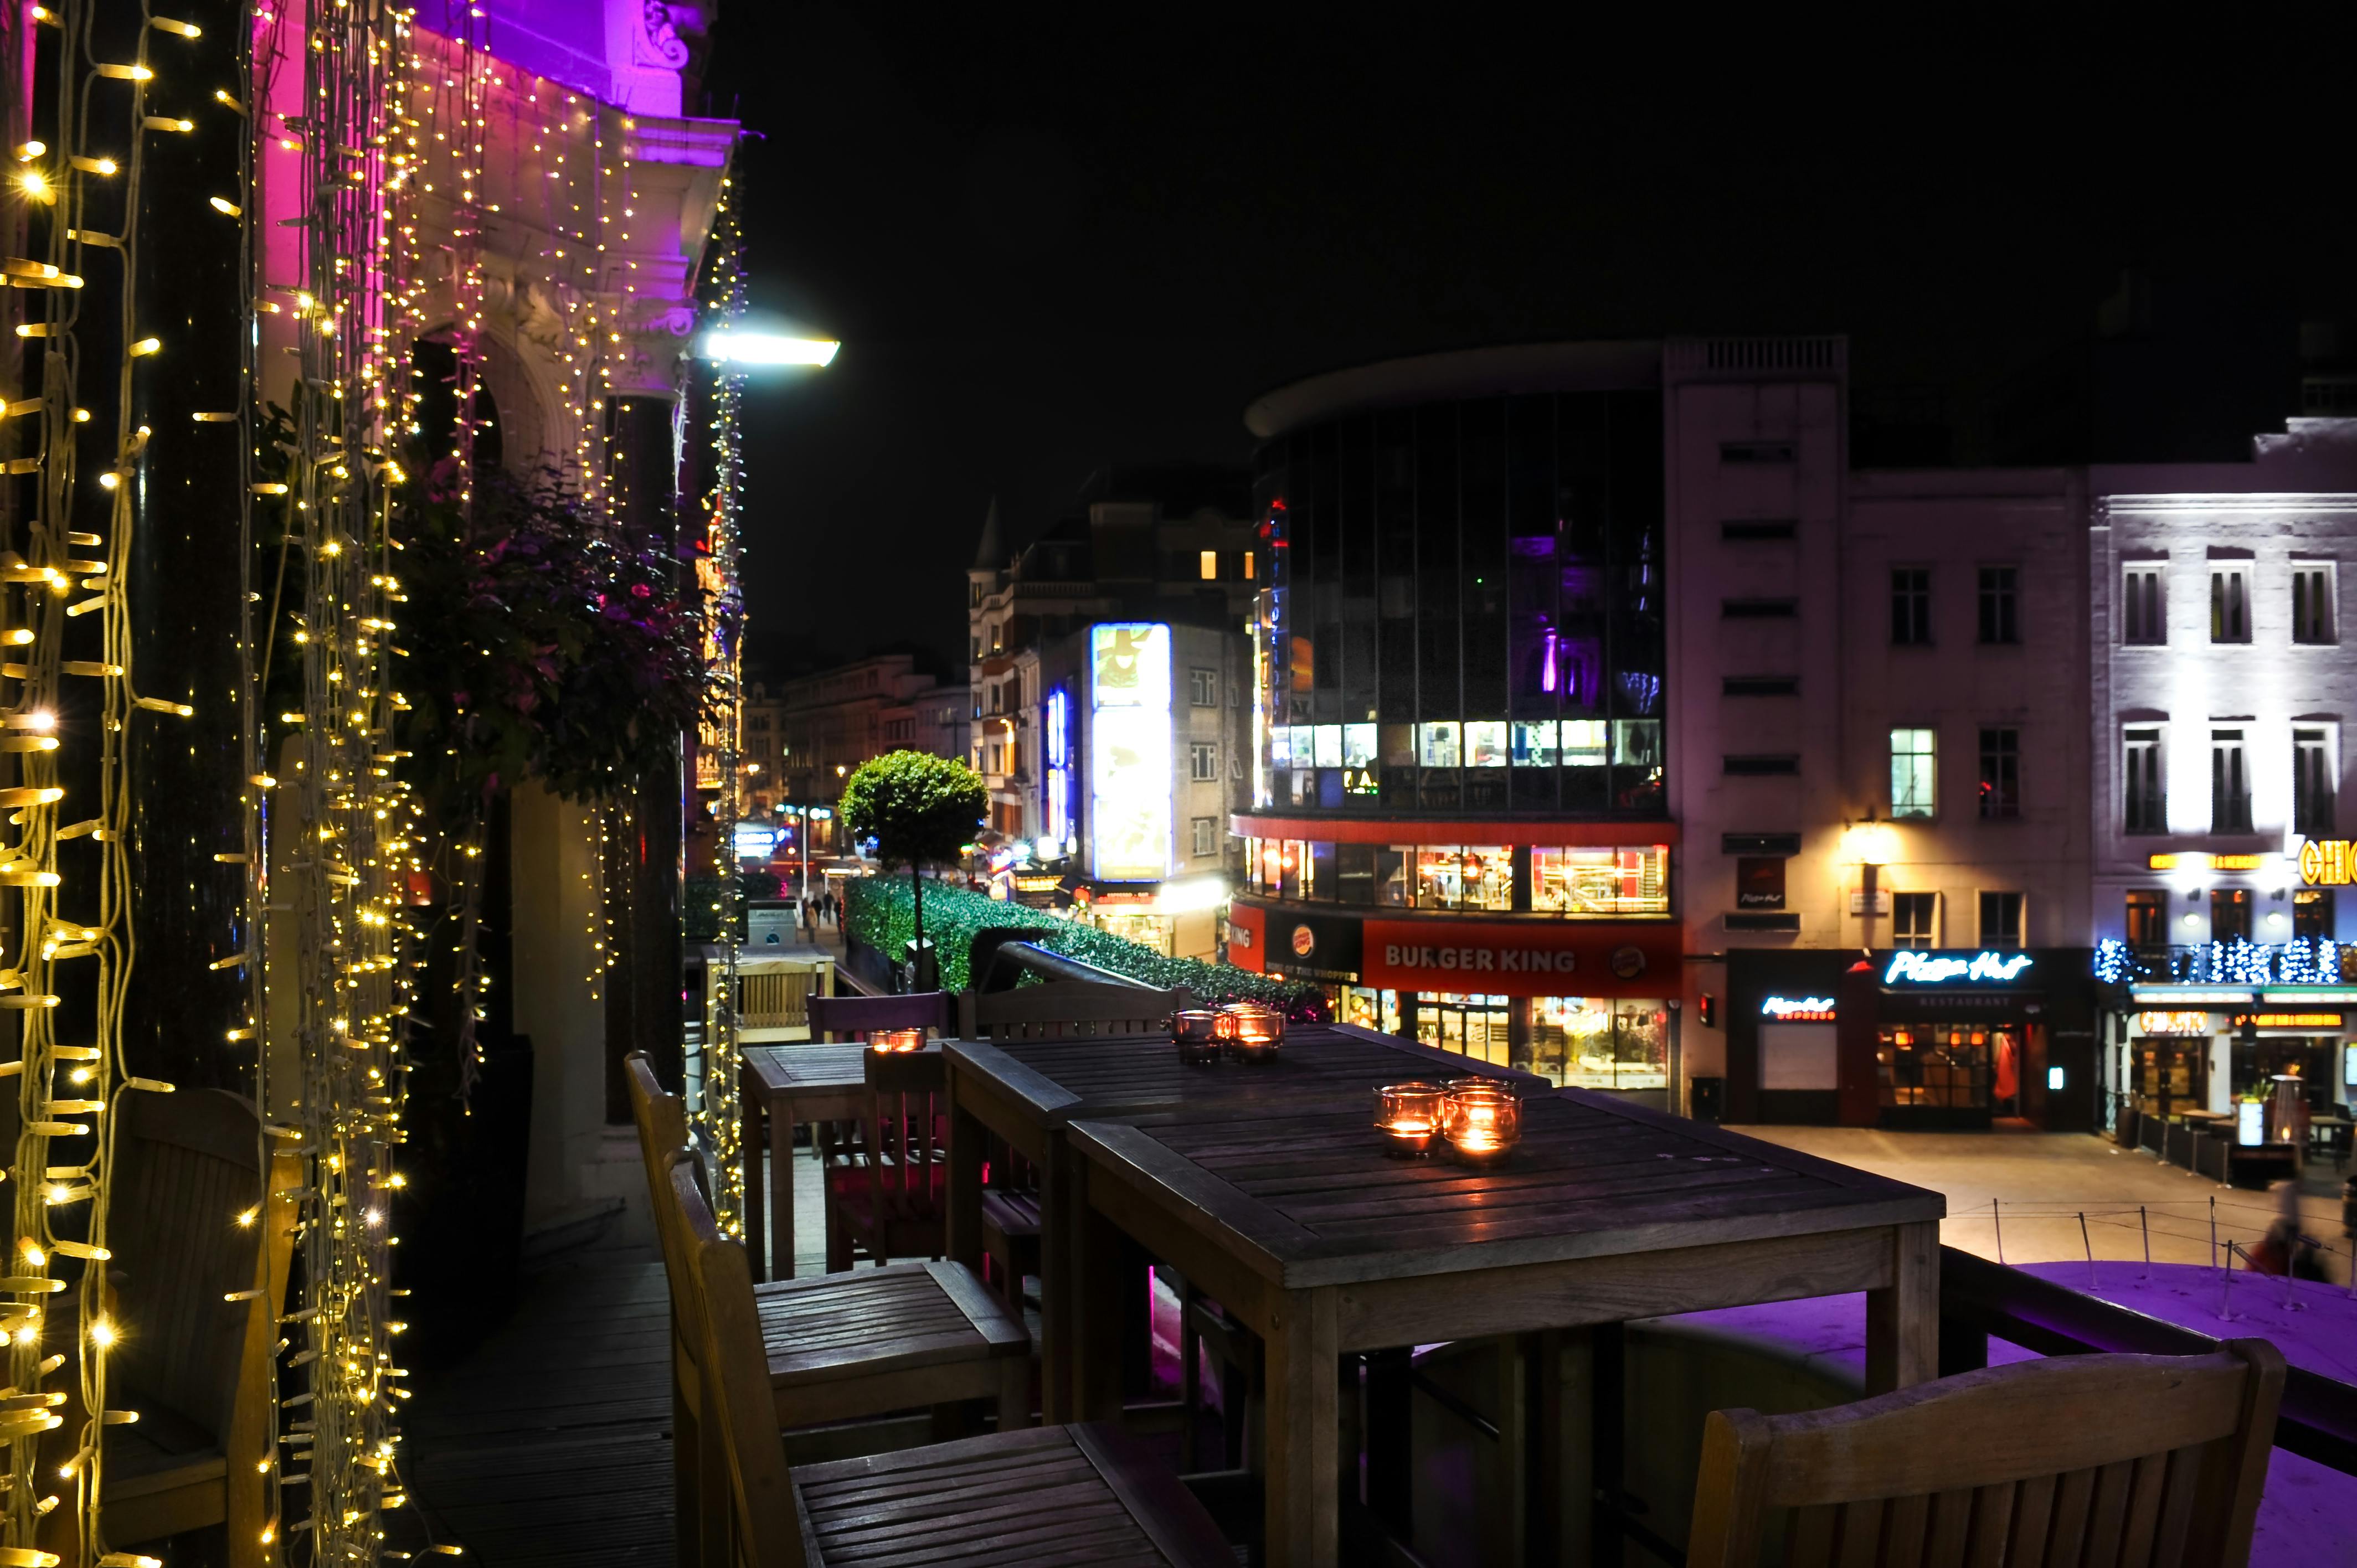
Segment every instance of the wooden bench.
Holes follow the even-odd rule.
[[[1166,1031],[1171,1013],[1193,1004],[1184,989],[1164,990],[1135,988],[1077,981],[1061,981],[996,993],[959,993],[961,1037],[993,1041],[1150,1035]]]

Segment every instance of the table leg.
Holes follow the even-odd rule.
[[[763,1185],[761,1176],[763,1144],[759,1136],[763,1105],[756,1077],[748,1069],[739,1074],[739,1153],[746,1212],[745,1218],[748,1261],[757,1282],[771,1277],[766,1271]]]
[[[987,1133],[983,1124],[962,1107],[957,1097],[958,1073],[953,1069],[948,1073],[945,1093],[949,1128],[947,1190],[945,1199],[945,1252],[947,1259],[980,1273],[983,1251],[980,1214],[984,1157]]]
[[[1491,1338],[1493,1380],[1490,1407],[1501,1435],[1491,1449],[1494,1463],[1477,1466],[1477,1507],[1480,1562],[1516,1565],[1527,1562],[1529,1491],[1528,1412],[1524,1336],[1502,1335]]]
[[[1135,1256],[1119,1230],[1092,1208],[1086,1198],[1089,1173],[1083,1161],[1068,1156],[1071,1165],[1067,1224],[1071,1265],[1064,1291],[1069,1309],[1064,1357],[1073,1420],[1120,1422],[1124,1410],[1125,1329],[1129,1326],[1129,1298],[1142,1287]]]
[[[1074,1223],[1073,1158],[1060,1131],[1048,1132],[1039,1169],[1041,1225],[1041,1349],[1043,1420],[1051,1425],[1075,1420],[1075,1392],[1071,1358],[1074,1348],[1074,1308],[1071,1294],[1073,1269],[1072,1251],[1079,1243]]]
[[[1337,1369],[1339,1345],[1336,1294],[1331,1287],[1286,1292],[1275,1305],[1265,1345],[1267,1393],[1266,1402],[1265,1560],[1270,1568],[1312,1568],[1338,1561],[1339,1510]]]
[[[770,1278],[791,1279],[795,1272],[796,1236],[793,1189],[793,1142],[795,1123],[791,1099],[784,1099],[768,1106],[771,1227],[770,1235],[774,1261]]]
[[[1867,1394],[1873,1395],[1930,1380],[1938,1376],[1939,1316],[1938,1228],[1936,1221],[1921,1221],[1892,1227],[1893,1283],[1867,1293]]]

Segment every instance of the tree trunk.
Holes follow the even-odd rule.
[[[922,981],[925,969],[926,944],[922,918],[921,879],[918,862],[912,859],[911,871],[916,950],[911,963],[911,984],[913,989]]]

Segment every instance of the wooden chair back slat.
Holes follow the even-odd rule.
[[[692,1283],[688,1293],[698,1326],[706,1427],[719,1435],[741,1555],[748,1568],[807,1568],[803,1535],[783,1450],[748,1263],[742,1249],[721,1235],[687,1161],[680,1160],[667,1173],[668,1194],[680,1223]]]
[[[746,1028],[792,1028],[805,1026],[815,977],[814,970],[769,969],[739,973],[738,1021]]]
[[[947,1164],[940,1118],[946,1098],[946,1058],[937,1051],[897,1053],[869,1050],[863,1055],[869,1106],[863,1130],[879,1252],[887,1242],[882,1233],[891,1224],[931,1224],[941,1218],[932,1194],[935,1168]]]
[[[1193,1004],[1185,989],[1150,990],[1066,980],[991,993],[961,993],[961,1035],[996,1041],[1082,1037],[1118,1037],[1166,1032],[1171,1013]]]
[[[1832,1410],[1768,1419],[1749,1411],[1718,1411],[1708,1417],[1688,1553],[1690,1568],[1754,1568],[1767,1511],[1784,1509],[1785,1560],[1795,1568],[2236,1568],[2245,1563],[2285,1375],[2282,1356],[2263,1340],[2234,1340],[2205,1357],[2077,1356],[1986,1369]]]
[[[681,1296],[689,1271],[671,1197],[669,1169],[673,1157],[690,1147],[683,1099],[663,1090],[645,1052],[633,1052],[625,1058],[625,1077],[637,1128],[662,1255],[671,1296],[673,1323],[692,1357],[697,1341],[694,1312]]]
[[[120,1275],[120,1310],[128,1330],[111,1358],[121,1386],[224,1439],[235,1413],[241,1359],[251,1308],[224,1299],[254,1288],[265,1225],[234,1223],[238,1215],[264,1207],[260,1123],[252,1105],[225,1090],[190,1090],[167,1095],[139,1093],[122,1095],[113,1148],[114,1193],[107,1238],[110,1274]]]
[[[808,1003],[808,1024],[813,1038],[848,1038],[865,1035],[868,1030],[920,1027],[948,1033],[952,1024],[952,998],[950,993],[935,991],[888,996],[813,996]]]

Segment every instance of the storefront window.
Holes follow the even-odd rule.
[[[1512,1064],[1541,1075],[1556,1085],[1610,1090],[1664,1090],[1668,1082],[1666,1004],[1658,1000],[1538,996],[1530,1002],[1530,1059]]]
[[[1512,850],[1505,846],[1418,846],[1415,851],[1415,906],[1420,908],[1463,910],[1510,910],[1512,907]]]
[[[1342,766],[1342,740],[1341,726],[1338,725],[1319,725],[1314,728],[1314,747],[1315,766],[1321,768],[1338,768]]]
[[[1343,725],[1341,766],[1353,768],[1363,768],[1374,766],[1377,742],[1377,726],[1370,723]]]
[[[1287,768],[1291,766],[1290,726],[1276,725],[1268,729],[1269,764],[1272,768]]]
[[[1400,1026],[1399,993],[1394,990],[1381,990],[1354,986],[1333,987],[1330,996],[1338,1021],[1359,1026],[1390,1035],[1397,1035]]]
[[[1170,916],[1100,909],[1092,921],[1098,929],[1150,949],[1167,958],[1175,956],[1175,922]]]
[[[1880,1031],[1878,1047],[1878,1102],[1883,1106],[1987,1110],[1991,1104],[1992,1032],[1985,1028],[1950,1026],[1911,1026]]]
[[[1501,1067],[1510,1065],[1511,1010],[1508,998],[1501,995],[1424,993],[1418,996],[1416,1033],[1420,1043]]]
[[[1474,768],[1504,768],[1507,763],[1507,725],[1502,721],[1473,721],[1464,725],[1466,765]]]
[[[1416,851],[1414,846],[1390,845],[1378,848],[1375,867],[1378,903],[1387,907],[1406,908],[1413,902],[1410,871],[1415,862]]]
[[[1668,915],[1667,845],[1611,848],[1538,847],[1532,849],[1532,908],[1536,911],[1595,918]]]
[[[1459,746],[1459,725],[1453,722],[1430,722],[1418,725],[1419,762],[1424,768],[1452,768],[1460,766]]]
[[[1549,768],[1555,766],[1557,758],[1557,724],[1553,721],[1535,723],[1516,721],[1512,727],[1512,764],[1518,768]]]

